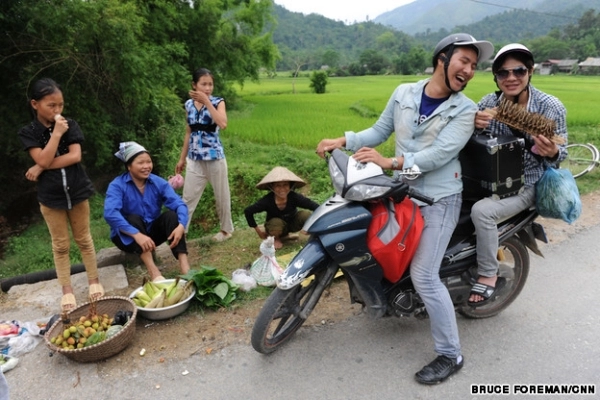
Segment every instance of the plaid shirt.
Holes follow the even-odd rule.
[[[525,186],[533,186],[538,181],[543,174],[544,170],[544,161],[553,165],[557,165],[567,157],[566,144],[568,136],[566,124],[566,110],[562,102],[555,97],[538,90],[529,84],[529,98],[527,106],[527,111],[539,114],[556,121],[556,129],[555,134],[565,138],[565,144],[558,145],[559,149],[558,157],[554,159],[546,157],[535,157],[530,151],[526,150],[524,154],[524,164]],[[478,104],[480,110],[491,108],[498,106],[504,95],[493,93],[484,96]],[[497,135],[514,135],[510,128],[505,124],[492,119],[488,129],[493,133]],[[526,140],[532,141],[531,137],[526,133]]]

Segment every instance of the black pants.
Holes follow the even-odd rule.
[[[141,216],[133,214],[126,217],[128,222],[142,233],[150,237],[154,242],[157,247],[166,241],[175,228],[179,225],[177,214],[173,211],[169,210],[160,215],[152,224],[148,231]],[[118,235],[111,238],[112,242],[121,250],[128,253],[142,254],[142,248],[134,241],[128,245],[124,244]],[[175,247],[171,249],[173,255],[177,260],[180,253],[187,254],[187,247],[184,235]]]

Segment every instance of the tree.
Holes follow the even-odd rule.
[[[92,178],[114,173],[122,168],[112,156],[119,142],[134,139],[144,144],[155,156],[157,172],[169,167],[169,153],[181,145],[182,136],[169,133],[183,131],[184,119],[181,108],[190,86],[192,71],[201,66],[209,68],[216,77],[216,92],[231,98],[233,83],[257,78],[260,67],[272,68],[278,54],[265,23],[271,19],[272,0],[206,0],[193,2],[193,6],[186,0],[4,0],[0,4],[0,21],[3,33],[0,37],[0,79],[3,89],[0,95],[0,123],[8,132],[0,137],[0,145],[11,152],[0,160],[1,195],[5,200],[33,186],[21,177],[32,161],[21,151],[16,132],[32,118],[28,113],[26,93],[32,82],[42,77],[51,77],[62,85],[66,100],[65,115],[74,117],[82,127],[86,138],[84,162]]]
[[[420,46],[409,49],[411,50],[407,53],[402,54],[394,60],[394,69],[396,73],[407,75],[422,73],[426,68],[429,64],[428,58],[429,54]]]
[[[367,49],[361,53],[359,60],[361,65],[365,68],[367,74],[372,75],[376,75],[384,72],[389,65],[389,61],[380,53],[376,50],[372,49]]]
[[[339,65],[340,58],[340,54],[336,51],[331,49],[328,49],[323,53],[322,58],[322,64],[328,66],[332,68],[337,68]]]

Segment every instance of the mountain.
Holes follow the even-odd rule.
[[[373,19],[373,22],[382,24],[412,35],[419,33],[427,33],[436,32],[442,29],[451,30],[457,26],[466,26],[480,22],[486,18],[501,14],[518,15],[527,14],[532,21],[542,18],[550,25],[554,27],[576,22],[577,17],[581,15],[585,10],[591,9],[600,10],[600,0],[488,0],[418,0],[380,15]],[[536,36],[547,33],[536,32]],[[527,28],[527,24],[520,27]]]
[[[449,11],[444,20],[448,25],[437,24],[432,28],[411,35],[402,30],[372,20],[349,25],[315,14],[306,15],[290,11],[275,4],[273,15],[276,24],[273,34],[273,40],[282,55],[276,70],[315,69],[322,65],[345,66],[359,62],[366,51],[373,51],[386,57],[388,61],[403,62],[400,58],[409,53],[411,49],[421,47],[428,53],[440,39],[452,32],[467,32],[480,39],[489,40],[498,47],[510,42],[530,43],[534,39],[545,37],[555,30],[562,32],[571,32],[571,43],[543,42],[543,58],[578,58],[590,56],[590,48],[600,49],[592,27],[585,27],[586,37],[577,39],[573,35],[573,27],[578,25],[582,16],[591,9],[600,15],[600,0],[519,0],[523,6],[532,6],[530,10],[509,8],[508,4],[514,4],[515,0],[488,0],[497,2],[505,1],[505,8],[497,7],[500,11],[470,23],[466,23],[471,14],[465,4],[477,4],[472,0],[418,0],[376,18],[376,20],[399,10],[405,10],[401,15],[410,14],[415,21],[426,17],[433,22],[434,11],[452,5],[457,9],[462,5],[463,13],[458,19],[452,19]],[[596,24],[596,18],[586,24]]]

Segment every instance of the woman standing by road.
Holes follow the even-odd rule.
[[[206,186],[210,182],[213,188],[216,202],[216,208],[220,223],[220,231],[212,237],[216,241],[223,241],[230,238],[234,229],[231,214],[231,199],[228,178],[228,169],[223,147],[218,134],[227,127],[227,116],[224,98],[212,96],[214,85],[214,79],[212,74],[208,69],[200,68],[193,73],[192,90],[189,91],[190,98],[185,103],[187,118],[186,132],[179,161],[176,166],[175,174],[180,174],[186,166],[183,194],[183,199],[188,208],[189,216],[187,230],[198,203]]]
[[[77,307],[70,278],[71,266],[69,255],[70,243],[69,226],[81,253],[82,260],[87,272],[90,299],[98,299],[104,295],[104,289],[99,282],[95,249],[90,230],[90,209],[88,200],[94,192],[92,184],[85,172],[81,163],[82,156],[81,143],[85,140],[77,122],[62,116],[64,105],[63,93],[57,83],[47,78],[36,81],[33,86],[30,103],[34,116],[33,122],[19,130],[19,137],[24,147],[35,163],[26,173],[26,179],[37,182],[38,202],[52,239],[52,249],[58,281],[62,287],[63,295],[61,301],[62,311],[69,311]]]

